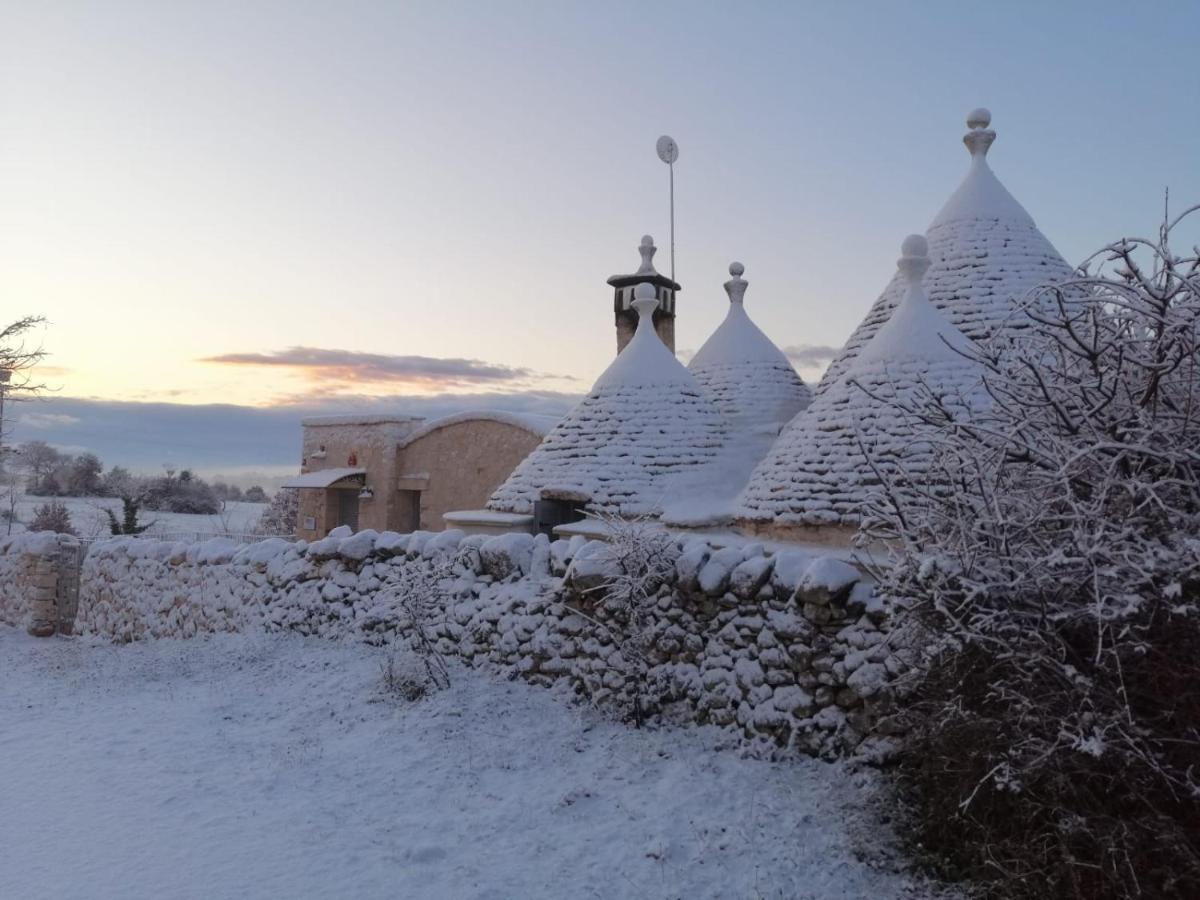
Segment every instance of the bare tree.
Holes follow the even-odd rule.
[[[294,539],[299,521],[299,490],[292,488],[279,488],[261,515],[254,529],[255,533],[270,536],[285,536]]]
[[[1043,289],[1029,299],[1021,326],[996,335],[978,352],[988,402],[967,410],[946,408],[932,394],[904,409],[936,449],[932,470],[891,475],[881,468],[883,487],[868,506],[863,537],[892,547],[893,564],[878,571],[882,591],[906,606],[927,637],[905,716],[910,731],[899,769],[920,810],[914,835],[950,869],[986,881],[990,896],[1005,897],[1100,897],[1200,896],[1200,398],[1200,252],[1175,253],[1170,239],[1199,207],[1161,225],[1157,237],[1117,240],[1088,260],[1072,281]]]
[[[46,385],[36,378],[34,369],[47,355],[40,344],[30,344],[33,333],[45,324],[45,318],[37,316],[25,316],[0,330],[0,467],[3,467],[4,449],[7,444],[8,430],[4,413],[5,403],[27,399],[45,390]]]

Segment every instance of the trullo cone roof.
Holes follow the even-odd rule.
[[[658,515],[664,501],[672,499],[672,485],[716,460],[726,437],[726,425],[715,406],[705,397],[698,383],[662,343],[652,325],[652,313],[657,305],[652,284],[638,284],[634,304],[640,318],[634,337],[596,382],[589,394],[554,428],[491,497],[488,509],[521,513],[530,512],[535,501],[544,497],[585,500],[592,509],[630,515]]]
[[[892,471],[902,462],[906,473],[918,476],[928,468],[933,448],[914,434],[912,418],[894,405],[916,405],[932,391],[953,409],[978,402],[982,368],[961,353],[970,352],[971,342],[934,307],[922,288],[921,276],[929,266],[926,239],[915,234],[904,241],[899,267],[907,285],[905,295],[886,324],[879,328],[841,378],[815,397],[810,405],[790,423],[751,477],[742,495],[739,512],[744,518],[786,525],[857,525],[864,500],[879,484],[879,473]]]
[[[739,262],[730,265],[731,278],[724,286],[731,302],[726,317],[693,358],[688,367],[703,390],[729,422],[735,432],[774,435],[810,402],[812,393],[795,371],[787,357],[750,318],[744,307],[744,295],[748,282],[741,277],[744,269]]]
[[[968,117],[969,132],[963,137],[972,158],[966,177],[935,218],[926,233],[931,264],[923,282],[931,302],[955,326],[975,341],[986,337],[1011,317],[1018,303],[1037,285],[1070,278],[1073,270],[1038,229],[1030,215],[1000,182],[987,163],[987,152],[996,135],[990,128],[990,112],[979,108]],[[905,292],[903,278],[895,276],[827,370],[815,393],[819,394],[840,380],[860,351],[884,323]]]

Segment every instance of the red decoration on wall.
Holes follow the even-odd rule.
[[[348,467],[357,467],[358,461],[357,454],[353,452],[349,454],[347,462]]]

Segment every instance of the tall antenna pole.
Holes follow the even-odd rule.
[[[679,151],[677,143],[670,136],[664,135],[657,140],[656,148],[659,158],[669,166],[670,204],[670,243],[671,265],[671,281],[675,282],[675,233],[673,164],[678,159]]]

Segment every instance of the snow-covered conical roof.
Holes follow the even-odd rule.
[[[1034,286],[1071,277],[1072,269],[1038,229],[1030,215],[1000,182],[988,164],[987,153],[997,134],[989,128],[991,117],[987,109],[976,109],[968,117],[969,132],[962,138],[972,157],[966,177],[930,224],[927,235],[931,265],[924,281],[930,300],[953,324],[973,340],[983,339],[1008,320],[1019,302]],[[841,378],[860,351],[885,321],[905,291],[902,277],[895,276],[827,370],[815,393],[820,394]]]
[[[911,418],[895,406],[913,403],[932,391],[953,409],[978,401],[983,368],[963,355],[973,344],[934,307],[923,288],[922,277],[930,266],[926,238],[913,234],[904,241],[898,267],[907,290],[887,323],[878,329],[841,378],[815,397],[810,405],[790,423],[751,477],[741,497],[739,513],[747,519],[786,525],[857,525],[864,499],[879,483],[879,471],[888,472],[901,460],[907,472],[918,474],[930,463],[931,447],[914,436]]]
[[[732,278],[723,284],[731,302],[726,317],[691,360],[688,368],[705,393],[710,398],[736,431],[766,432],[775,434],[810,402],[811,392],[797,374],[786,356],[749,317],[744,308],[744,296],[748,283],[742,276],[745,267],[735,261],[728,267]]]
[[[715,406],[705,396],[694,378],[656,335],[651,317],[658,304],[652,284],[638,284],[633,305],[640,319],[634,337],[598,379],[590,392],[545,438],[496,491],[488,503],[488,509],[521,513],[531,512],[533,502],[544,497],[587,501],[592,509],[637,515],[659,513],[676,479],[694,474],[717,459],[726,437],[726,425]]]

